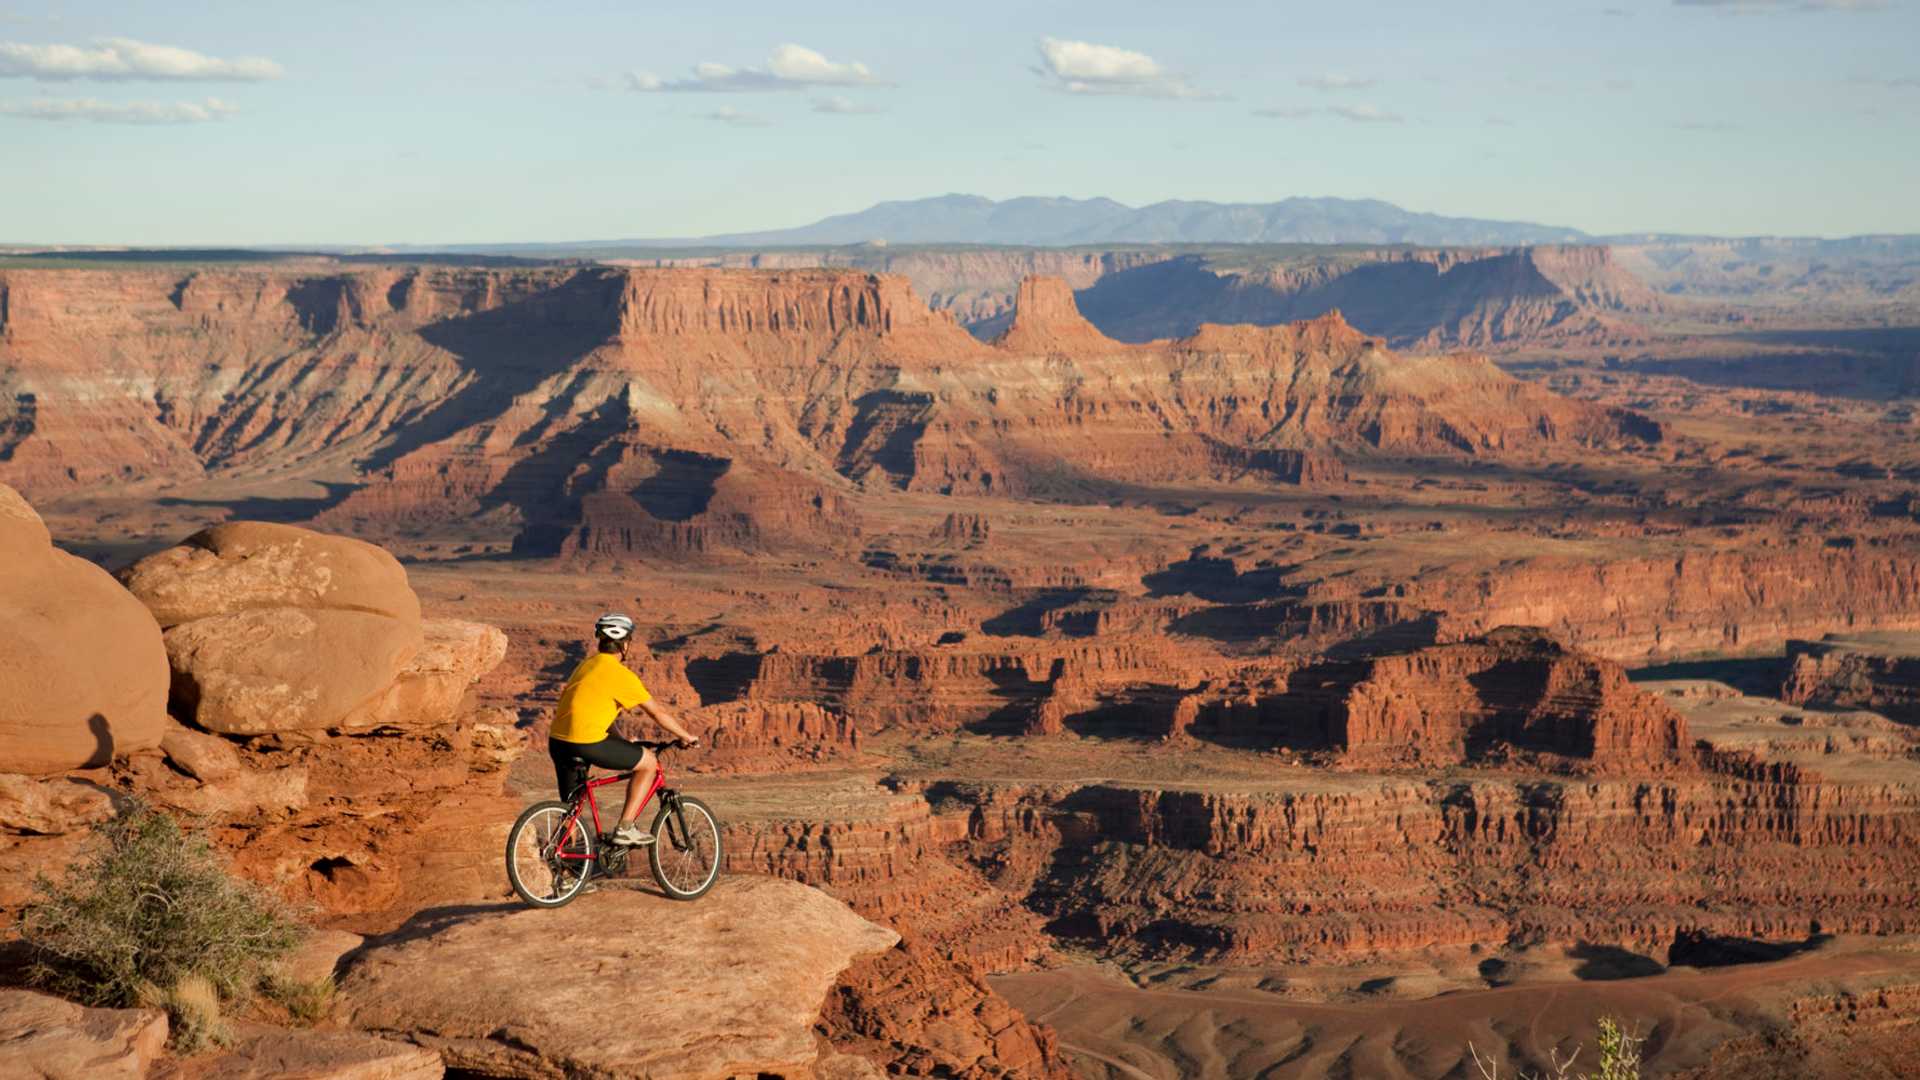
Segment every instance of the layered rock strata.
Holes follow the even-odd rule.
[[[856,822],[760,827],[757,865],[813,880],[863,910],[899,910],[938,940],[963,948],[996,924],[991,905],[928,903],[946,874],[972,869],[1006,897],[1044,917],[1051,933],[1114,953],[1238,963],[1327,962],[1434,948],[1537,942],[1598,942],[1661,955],[1684,931],[1765,940],[1801,939],[1811,932],[1904,933],[1920,930],[1900,883],[1920,871],[1920,794],[1912,785],[1796,778],[1552,779],[1336,778],[1299,768],[1268,784],[1208,783],[1203,790],[1123,784],[935,784],[922,793],[950,810],[900,808],[894,826],[880,830]],[[932,843],[959,807],[967,807],[964,837]]]
[[[1885,634],[1869,635],[1829,635],[1818,641],[1791,640],[1787,644],[1787,675],[1780,694],[1783,699],[1796,704],[1845,709],[1868,709],[1905,724],[1920,724],[1920,634]]]
[[[1645,418],[1560,398],[1472,358],[1398,358],[1333,314],[1292,328],[1200,327],[1190,337],[1140,348],[1108,340],[1077,314],[1065,282],[1038,278],[1022,286],[1023,311],[997,348],[980,344],[895,277],[839,271],[543,270],[517,273],[410,269],[321,275],[7,272],[13,314],[0,342],[10,361],[0,458],[10,478],[34,491],[64,491],[105,476],[172,478],[357,462],[370,481],[335,510],[338,522],[401,522],[478,515],[520,524],[528,550],[597,549],[605,532],[630,537],[615,548],[694,550],[763,529],[813,532],[845,514],[832,501],[854,486],[1019,495],[1083,476],[1120,481],[1224,479],[1301,471],[1282,452],[1343,449],[1366,453],[1480,455],[1557,442],[1642,445],[1661,436]],[[792,506],[762,498],[796,482],[805,495]],[[110,378],[88,359],[105,350],[119,356]]]

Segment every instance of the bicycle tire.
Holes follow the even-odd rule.
[[[505,857],[508,878],[514,892],[527,904],[543,908],[557,908],[578,897],[593,872],[594,839],[590,828],[575,819],[567,844],[570,852],[589,856],[583,860],[567,860],[564,864],[555,859],[551,851],[543,851],[551,837],[533,832],[543,823],[556,828],[567,820],[574,808],[570,803],[551,800],[526,807],[508,833]],[[537,877],[529,881],[529,874],[537,867],[543,867],[549,879],[543,884]],[[531,840],[530,850],[522,852],[520,845]],[[529,856],[527,867],[522,867],[523,856]]]
[[[656,882],[669,897],[677,900],[690,901],[705,895],[718,880],[723,853],[720,822],[703,801],[689,796],[679,796],[674,800],[685,826],[687,846],[683,849],[669,828],[674,805],[663,805],[656,814],[652,827],[654,842],[648,846],[650,867]],[[663,850],[666,859],[677,860],[669,866],[663,865]]]

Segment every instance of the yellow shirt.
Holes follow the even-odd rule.
[[[595,743],[604,739],[621,709],[634,707],[652,700],[651,696],[638,676],[624,666],[616,654],[596,653],[581,662],[573,671],[563,689],[549,737],[571,743]]]

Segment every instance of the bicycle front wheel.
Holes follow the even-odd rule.
[[[722,850],[720,825],[708,807],[695,797],[679,796],[672,805],[663,806],[656,815],[652,827],[654,842],[647,847],[654,879],[671,898],[692,901],[710,890],[718,879]]]
[[[527,904],[549,908],[562,906],[578,895],[591,872],[594,856],[592,831],[579,821],[569,803],[548,800],[529,807],[518,817],[508,836],[506,858],[508,877],[514,891]]]

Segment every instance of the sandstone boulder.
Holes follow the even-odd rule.
[[[175,722],[169,724],[162,737],[160,747],[168,762],[189,777],[204,783],[212,783],[231,778],[239,773],[242,768],[238,753],[230,741],[187,728]]]
[[[155,1010],[88,1008],[48,995],[17,989],[0,989],[0,1071],[9,1076],[40,1078],[44,1080],[95,1080],[118,1077],[140,1080],[162,1054],[169,1033],[165,1014]]]
[[[51,545],[51,537],[42,520],[29,503],[12,488],[0,483],[0,565],[11,565],[32,558],[37,558],[40,552]]]
[[[898,935],[856,916],[842,903],[808,886],[770,878],[726,879],[697,904],[679,904],[650,893],[608,887],[555,912],[515,908],[439,921],[427,918],[361,953],[342,981],[343,1012],[356,1027],[438,1049],[449,1068],[496,1076],[725,1077],[756,1074],[807,1075],[821,1055],[812,1030],[835,978],[858,958],[891,948]]]
[[[121,575],[128,588],[148,606],[163,627],[248,610],[285,607],[371,613],[414,624],[420,620],[420,607],[400,563],[384,549],[365,542],[288,525],[246,521],[226,523],[201,531],[175,547],[143,559]]]
[[[337,725],[345,730],[438,723],[455,713],[473,683],[500,663],[506,654],[507,636],[492,625],[454,620],[429,620],[424,623],[421,647],[383,692],[357,707]]]
[[[417,653],[420,641],[419,625],[381,614],[352,610],[276,608],[242,610],[175,625],[165,633],[166,651],[174,674],[174,700],[201,728],[225,734],[250,735],[282,731],[332,728],[388,690]]]
[[[157,746],[166,714],[167,676],[158,628],[148,611],[99,567],[54,548],[39,517],[15,491],[0,484],[0,658],[0,772],[42,774],[105,764],[116,755]]]

